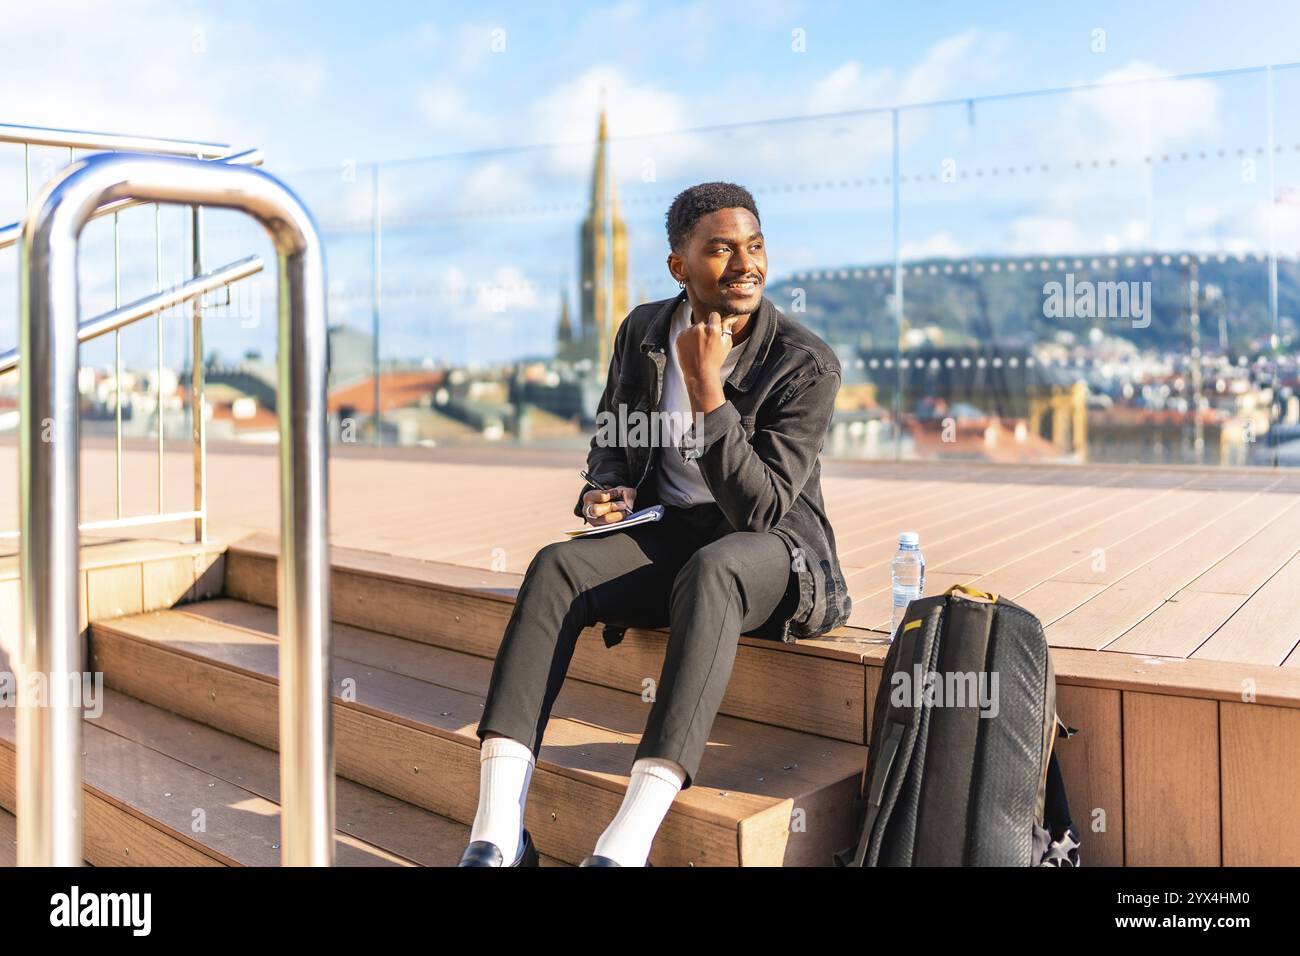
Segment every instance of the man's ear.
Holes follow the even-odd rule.
[[[674,252],[670,252],[666,261],[670,274],[675,282],[681,283],[685,283],[685,272],[681,258]]]

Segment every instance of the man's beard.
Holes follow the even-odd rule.
[[[721,317],[750,314],[759,308],[765,288],[765,283],[756,283],[753,293],[746,299],[729,299],[720,288],[714,287],[710,298],[701,298],[701,304],[705,313],[699,318],[706,321],[710,312],[717,312]]]

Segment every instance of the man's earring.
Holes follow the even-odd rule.
[[[685,286],[684,282],[680,281],[678,282],[679,288],[679,289],[684,290]]]

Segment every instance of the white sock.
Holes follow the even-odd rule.
[[[509,737],[497,736],[484,739],[481,745],[480,799],[475,819],[471,828],[470,841],[486,840],[498,846],[503,854],[503,866],[510,866],[515,861],[523,844],[523,824],[527,793],[535,763],[534,755],[526,744]]]
[[[662,758],[641,758],[634,762],[626,795],[617,814],[598,840],[593,853],[611,858],[623,866],[644,867],[657,831],[685,780],[685,771],[677,762]]]

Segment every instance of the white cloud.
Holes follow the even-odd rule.
[[[1007,249],[1011,254],[1021,255],[1073,253],[1089,247],[1087,240],[1077,221],[1072,218],[1041,215],[1026,215],[1015,219],[1009,224]]]
[[[920,62],[906,73],[899,86],[897,103],[915,103],[950,97],[955,93],[964,92],[978,94],[986,91],[979,87],[1001,76],[1001,66],[1011,39],[1005,33],[969,30],[940,41],[929,49]]]
[[[931,46],[916,65],[901,73],[891,68],[868,69],[858,61],[848,61],[834,68],[805,93],[792,93],[782,98],[782,107],[791,114],[841,111],[914,104],[951,97],[960,93],[972,94],[984,92],[980,87],[1001,76],[1001,64],[1009,39],[1005,34],[969,30],[944,39]]]
[[[490,282],[477,286],[475,308],[480,313],[502,312],[509,310],[534,308],[538,305],[537,288],[520,270],[513,267],[503,267],[496,269]]]
[[[0,118],[22,124],[228,142],[238,147],[265,145],[273,115],[317,103],[324,93],[329,73],[320,57],[282,52],[249,21],[230,17],[206,20],[163,0],[68,0],[58,3],[6,3],[3,26],[7,75],[30,80],[0,84]]]
[[[1011,255],[1058,255],[1097,252],[1112,254],[1145,249],[1151,244],[1147,220],[1132,217],[1110,222],[1103,217],[1094,222],[1083,216],[1040,211],[1014,218],[1008,225],[1004,250]]]
[[[457,208],[463,211],[481,207],[497,208],[537,198],[537,190],[530,177],[505,162],[489,160],[476,165],[457,186],[455,201]]]
[[[836,178],[860,175],[871,161],[889,154],[888,118],[803,123],[684,135],[652,135],[699,127],[825,112],[838,112],[931,99],[970,89],[997,76],[1007,40],[1004,34],[973,30],[951,36],[933,45],[913,68],[901,72],[886,68],[869,70],[860,61],[847,61],[832,68],[809,89],[782,89],[750,100],[761,105],[761,113],[737,109],[734,89],[720,88],[712,95],[685,97],[652,82],[641,82],[618,65],[597,64],[558,84],[521,109],[514,142],[572,144],[549,150],[541,157],[544,174],[584,181],[591,167],[596,118],[603,106],[608,110],[610,135],[617,141],[610,153],[617,180],[629,187],[640,183],[651,170],[655,180],[670,182],[721,175],[758,184],[798,181],[812,169]],[[500,127],[474,112],[462,68],[417,94],[418,113],[432,126],[463,141],[485,144],[500,143]],[[929,118],[913,113],[904,127],[905,145],[924,135]],[[638,6],[626,3],[615,18],[627,18]],[[697,6],[688,15],[706,15]]]
[[[901,257],[907,261],[935,258],[959,258],[969,254],[969,249],[958,242],[946,231],[939,231],[928,236],[921,240],[905,242],[901,244]]]
[[[595,66],[556,87],[531,105],[527,122],[530,142],[578,143],[582,145],[549,151],[548,164],[555,173],[586,176],[591,168],[592,150],[585,144],[595,139],[596,120],[603,105],[607,110],[611,137],[630,137],[685,128],[691,125],[682,98],[649,83],[637,83],[616,67]],[[642,162],[648,157],[654,159],[657,166],[672,165],[701,156],[702,144],[700,136],[673,136],[622,145],[612,151],[618,176],[639,176]]]
[[[420,109],[425,118],[436,128],[443,128],[453,126],[462,118],[465,108],[465,97],[462,91],[447,83],[440,83],[421,92],[418,98]]]
[[[1149,63],[1134,61],[1097,79],[1098,87],[1065,94],[1052,105],[1056,108],[1037,113],[1039,151],[1042,155],[1071,156],[1087,159],[1139,161],[1194,138],[1214,138],[1220,131],[1222,96],[1219,86],[1207,79],[1159,80],[1166,73]]]
[[[1195,136],[1215,134],[1219,127],[1220,87],[1210,80],[1154,81],[1165,72],[1148,63],[1135,61],[1098,79],[1103,88],[1088,94],[1085,105],[1099,116],[1111,138],[1127,143],[1139,144],[1147,150],[1158,150],[1175,141]],[[1124,84],[1107,89],[1106,84]]]

